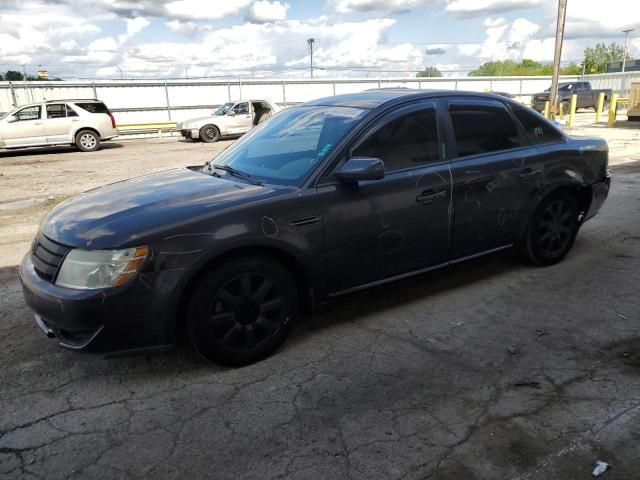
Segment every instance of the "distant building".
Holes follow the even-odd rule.
[[[640,60],[635,60],[631,59],[626,61],[625,68],[625,72],[634,71],[640,71]],[[607,64],[607,68],[606,72],[609,73],[622,72],[622,62],[613,62]]]

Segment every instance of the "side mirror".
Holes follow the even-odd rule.
[[[380,158],[359,157],[355,157],[348,160],[344,165],[334,172],[335,177],[340,181],[347,183],[352,183],[365,180],[378,180],[384,178],[385,172],[384,162]]]
[[[19,120],[18,119],[15,115],[10,115],[12,116],[7,117],[6,122],[9,123],[13,123]]]
[[[229,116],[234,117],[236,114],[236,112],[232,109],[227,112],[228,117]]]

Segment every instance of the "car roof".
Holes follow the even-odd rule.
[[[305,103],[304,105],[311,106],[329,106],[352,107],[373,110],[383,105],[395,103],[411,100],[417,100],[447,96],[457,97],[462,96],[468,97],[473,96],[480,98],[488,98],[501,101],[509,101],[509,98],[488,92],[479,92],[455,90],[416,89],[402,88],[382,88],[364,91],[364,92],[345,94],[322,98]]]

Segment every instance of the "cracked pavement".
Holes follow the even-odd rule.
[[[613,465],[603,479],[638,479],[640,463],[640,171],[640,158],[613,169],[613,190],[601,213],[582,228],[572,252],[562,264],[544,269],[523,265],[512,253],[506,252],[337,300],[321,310],[315,326],[303,321],[275,356],[249,367],[228,369],[204,363],[185,342],[172,355],[115,359],[63,350],[39,331],[22,299],[15,262],[0,270],[0,479],[116,478],[315,479],[588,479],[598,458]]]

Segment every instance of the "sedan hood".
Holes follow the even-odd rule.
[[[116,248],[134,245],[141,242],[148,235],[163,231],[169,232],[173,228],[203,217],[215,215],[220,210],[285,193],[289,188],[251,185],[238,181],[233,177],[218,178],[185,168],[163,172],[116,183],[87,192],[64,202],[51,211],[44,219],[41,225],[41,232],[51,239],[69,246],[89,249]]]

